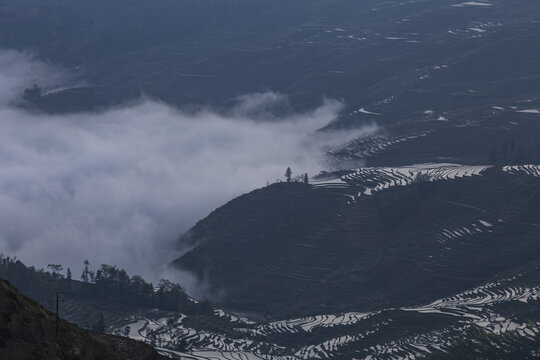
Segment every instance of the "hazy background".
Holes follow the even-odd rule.
[[[133,103],[99,112],[61,115],[47,115],[20,109],[13,105],[25,89],[37,83],[47,91],[70,86],[70,74],[35,60],[30,55],[3,49],[0,53],[0,202],[0,251],[20,257],[25,263],[40,266],[55,262],[70,267],[78,278],[83,259],[89,259],[94,268],[103,263],[114,264],[153,280],[160,276],[164,266],[179,254],[171,250],[179,235],[218,206],[238,195],[282,178],[287,166],[292,167],[293,175],[305,172],[315,175],[322,167],[326,150],[350,139],[377,131],[376,125],[353,131],[314,133],[318,129],[335,120],[343,105],[339,101],[321,99],[320,107],[307,112],[296,113],[291,109],[286,95],[270,92],[243,96],[225,112],[218,113],[209,109],[188,113],[159,102],[143,98]]]

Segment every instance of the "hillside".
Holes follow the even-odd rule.
[[[292,317],[276,321],[265,320],[261,314],[241,314],[228,311],[189,299],[186,304],[178,294],[165,292],[162,285],[150,291],[158,297],[154,300],[145,289],[141,295],[134,294],[132,286],[142,282],[136,275],[130,278],[130,286],[123,285],[123,276],[108,277],[112,274],[120,275],[124,272],[104,265],[99,270],[108,269],[108,276],[86,284],[79,281],[68,281],[61,276],[26,267],[18,260],[0,257],[2,266],[0,270],[34,295],[39,295],[48,307],[55,288],[62,289],[60,308],[61,315],[83,326],[88,326],[88,320],[100,315],[104,318],[107,332],[142,341],[175,358],[208,359],[235,359],[242,358],[276,360],[305,360],[315,358],[332,359],[373,359],[418,358],[431,352],[436,359],[451,356],[474,356],[478,341],[483,343],[482,353],[487,358],[496,354],[503,360],[507,354],[523,354],[523,349],[532,351],[538,342],[540,331],[540,315],[537,304],[540,297],[540,267],[533,261],[517,270],[494,276],[496,280],[484,282],[461,292],[423,302],[412,300],[409,306],[385,307],[383,302],[369,305],[375,310],[365,312],[358,306],[350,306],[350,311],[322,312],[303,317]],[[422,177],[415,176],[413,169],[362,169],[346,175],[342,179],[361,178],[363,172],[371,173],[375,179],[388,180],[379,187],[376,183],[366,184],[362,196],[374,198],[392,190],[403,190],[432,191],[431,187],[438,182],[451,182],[451,178],[469,175],[471,180],[485,175],[488,169],[517,180],[521,172],[525,181],[540,173],[540,168],[533,166],[496,169],[481,167],[444,166],[424,165]],[[469,232],[489,232],[489,224],[484,215],[476,224],[444,233],[450,248],[452,239],[456,242],[465,241]],[[341,178],[314,184],[315,189],[332,189],[343,198],[344,182]],[[133,349],[133,345],[122,337],[106,337],[116,348]],[[295,191],[313,189],[303,184],[279,184]],[[105,285],[114,290],[114,296],[105,296],[102,291]],[[290,312],[299,312],[297,303],[289,302]],[[352,293],[351,289],[344,289],[343,294]],[[427,295],[422,293],[408,300]],[[457,283],[447,280],[450,287]],[[464,264],[474,269],[474,264]],[[420,286],[412,289],[419,292]],[[439,179],[428,183],[429,179]]]
[[[157,354],[152,348],[139,342],[124,338],[94,333],[83,330],[71,323],[61,319],[59,324],[57,337],[55,333],[55,314],[30,299],[23,296],[11,285],[6,281],[0,279],[0,315],[2,320],[0,324],[0,358],[8,360],[41,359],[47,359],[122,360],[155,360],[167,358]]]
[[[221,296],[214,300],[227,307],[267,313],[272,316],[283,317],[341,311],[370,311],[385,307],[408,306],[450,295],[536,263],[540,252],[537,236],[540,187],[535,168],[529,173],[523,168],[434,164],[420,166],[388,168],[361,168],[339,178],[310,185],[295,183],[275,184],[235,199],[197,224],[185,238],[195,248],[174,262],[178,268],[194,272],[202,280],[208,281]],[[418,172],[424,180],[418,180]]]

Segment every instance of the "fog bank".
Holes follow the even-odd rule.
[[[94,268],[103,263],[114,264],[153,280],[160,276],[164,266],[178,254],[170,250],[179,235],[212,210],[239,195],[282,177],[288,165],[296,173],[317,174],[324,166],[324,153],[330,148],[351,139],[373,133],[375,126],[345,132],[315,133],[319,129],[337,118],[343,104],[332,100],[324,100],[318,108],[302,113],[291,112],[286,95],[273,93],[245,95],[228,112],[220,113],[207,109],[190,114],[150,99],[142,99],[132,104],[96,113],[57,115],[38,114],[19,109],[12,104],[24,89],[35,83],[49,89],[69,83],[69,76],[26,55],[11,51],[0,51],[0,222],[0,252],[18,256],[27,264],[39,266],[55,263],[70,267],[78,278],[84,259],[89,259]],[[274,111],[281,106],[285,107],[283,112]]]

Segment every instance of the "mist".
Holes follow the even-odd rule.
[[[77,278],[86,258],[95,269],[102,263],[113,264],[152,280],[161,276],[167,263],[179,255],[174,246],[180,235],[215,208],[237,196],[283,177],[286,167],[290,166],[295,174],[304,173],[315,174],[325,167],[324,155],[327,150],[358,137],[374,133],[378,129],[375,125],[348,131],[316,132],[337,118],[344,105],[338,101],[322,99],[319,108],[300,113],[292,111],[286,95],[276,93],[250,94],[240,97],[228,112],[219,112],[207,109],[189,113],[148,98],[143,98],[129,104],[99,112],[62,115],[48,115],[24,110],[13,105],[25,89],[37,82],[46,92],[69,85],[70,77],[68,73],[37,61],[27,54],[5,50],[0,52],[0,211],[0,252],[18,257],[27,264],[44,267],[51,262],[71,268]]]

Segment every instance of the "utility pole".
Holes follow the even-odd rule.
[[[55,331],[56,337],[58,337],[58,333],[59,317],[58,311],[59,309],[59,293],[57,290],[56,295],[56,326]]]

